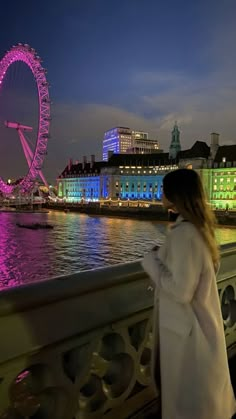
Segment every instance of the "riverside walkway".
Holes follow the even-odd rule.
[[[132,418],[140,419],[157,417],[159,401],[153,390],[150,377],[150,363],[152,344],[152,322],[153,294],[149,289],[149,280],[138,262],[88,271],[16,288],[9,289],[0,293],[0,419],[123,419]],[[217,278],[229,360],[232,365],[236,357],[236,243],[222,246],[221,252],[222,258],[220,271]]]

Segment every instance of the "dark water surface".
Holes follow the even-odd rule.
[[[103,217],[93,217],[76,213],[51,212],[47,214],[31,213],[0,213],[0,289],[11,287],[15,285],[46,279],[55,276],[72,273],[78,271],[134,260],[141,257],[151,247],[158,234],[165,232],[167,225],[154,221],[144,221],[133,219],[123,219]],[[218,228],[217,236],[220,243],[236,242],[236,228]],[[17,222],[23,223],[38,222],[47,222],[54,225],[54,230],[32,230],[16,227]]]

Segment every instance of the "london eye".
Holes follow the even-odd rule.
[[[15,131],[14,135],[20,140],[22,155],[16,157],[25,160],[26,172],[20,174],[17,179],[10,181],[0,177],[0,191],[4,196],[13,194],[16,190],[20,193],[25,194],[29,193],[33,188],[37,178],[41,177],[44,184],[47,184],[42,171],[43,162],[47,153],[47,146],[49,137],[50,117],[50,109],[49,86],[46,77],[46,70],[42,67],[41,60],[36,51],[27,44],[18,44],[17,46],[13,46],[4,56],[0,62],[0,124]],[[36,92],[37,110],[34,127],[26,121],[29,112],[25,109],[24,113],[25,121],[15,120],[8,108],[7,121],[4,117],[4,110],[8,102],[3,99],[1,93],[7,90],[7,81],[13,68],[18,62],[27,67],[32,76]],[[8,146],[9,153],[14,153],[14,147],[10,143]],[[7,101],[15,104],[14,95]],[[30,145],[30,138],[27,136],[31,136],[32,143]]]

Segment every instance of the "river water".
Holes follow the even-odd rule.
[[[148,250],[152,247],[156,238],[167,229],[167,224],[154,221],[147,221],[132,219],[124,219],[104,217],[93,217],[82,214],[58,212],[51,211],[47,214],[33,213],[0,213],[0,289],[6,288],[35,281],[42,280],[60,275],[73,273],[78,271],[115,264],[121,262],[131,261],[141,257]],[[220,243],[236,242],[236,228],[218,228],[217,237]],[[47,222],[54,225],[54,230],[32,230],[17,227],[16,222],[24,223],[39,222]]]

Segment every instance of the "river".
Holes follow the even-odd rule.
[[[145,252],[151,248],[158,234],[165,232],[167,224],[154,221],[147,221],[132,219],[124,219],[104,217],[91,217],[83,214],[58,212],[51,211],[47,214],[37,213],[0,213],[0,289],[6,288],[35,281],[42,280],[61,275],[68,274],[83,270],[115,264],[121,262],[131,261],[141,257]],[[236,228],[220,227],[217,231],[217,237],[220,243],[236,242]],[[54,230],[33,230],[20,228],[15,224],[18,222],[22,223],[41,222],[47,222],[54,225]]]

